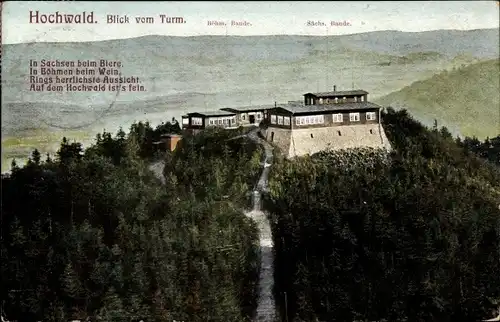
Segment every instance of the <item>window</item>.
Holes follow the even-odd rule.
[[[358,113],[350,113],[349,116],[351,122],[355,122],[360,120],[360,114]]]
[[[343,114],[339,113],[337,114],[333,114],[333,122],[338,123],[342,123],[343,121]]]
[[[313,133],[310,134],[311,138],[314,138]]]
[[[192,117],[191,121],[192,125],[202,125],[203,123],[203,121],[201,117]]]
[[[284,117],[284,125],[285,125],[289,126],[290,124],[290,117]]]
[[[261,113],[259,112],[257,113],[256,114],[256,118],[257,120],[261,119]]]
[[[339,101],[337,97],[335,97],[335,103],[338,103]]]
[[[241,119],[244,121],[246,118],[246,114],[241,114]]]
[[[277,121],[278,125],[283,125],[283,116],[278,116],[278,123]]]
[[[370,129],[370,134],[373,134],[373,129]]]
[[[364,102],[364,96],[359,97],[361,98],[361,102]]]
[[[306,125],[323,124],[324,122],[324,115],[317,115],[315,116],[308,116],[296,117],[296,124],[299,125]]]
[[[339,131],[337,131],[338,135],[341,136],[341,132]]]
[[[271,115],[271,122],[272,124],[276,124],[277,123],[277,119],[276,115]]]
[[[367,112],[366,115],[366,120],[371,121],[371,120],[375,120],[376,119],[376,115],[375,112]]]
[[[188,125],[189,123],[189,119],[187,118],[182,118],[182,124],[184,125]]]
[[[214,120],[213,119],[209,119],[209,125],[214,125]]]

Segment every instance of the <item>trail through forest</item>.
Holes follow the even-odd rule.
[[[256,315],[254,321],[260,321],[271,322],[275,320],[275,309],[274,298],[272,293],[273,287],[273,245],[270,225],[265,213],[262,211],[261,200],[261,194],[267,191],[267,186],[270,168],[268,167],[272,164],[273,156],[273,147],[267,142],[258,136],[259,129],[258,128],[251,131],[247,134],[248,138],[260,144],[264,149],[264,155],[263,170],[252,196],[253,209],[244,214],[254,220],[257,224],[259,228],[259,239],[261,255],[259,283],[259,296]],[[149,169],[160,179],[164,185],[165,179],[163,175],[164,161],[158,161],[149,165]]]
[[[248,137],[261,145],[264,149],[265,156],[263,164],[263,170],[255,189],[253,193],[253,209],[245,214],[257,222],[260,231],[259,236],[261,255],[261,263],[259,281],[259,297],[255,321],[262,321],[271,322],[275,320],[275,304],[272,292],[273,286],[273,254],[272,250],[273,246],[271,231],[268,219],[262,210],[261,201],[261,194],[267,191],[268,178],[273,156],[273,147],[267,142],[257,136],[258,129],[248,132]]]
[[[161,180],[162,184],[165,184],[166,181],[164,176],[163,173],[164,167],[165,165],[163,160],[162,160],[152,163],[149,167],[149,168],[155,175],[157,177]]]
[[[252,219],[257,223],[259,230],[259,238],[261,254],[261,258],[259,282],[259,295],[258,304],[254,321],[272,322],[275,321],[275,301],[272,293],[273,285],[273,254],[272,250],[273,246],[270,226],[267,218],[261,207],[261,194],[267,191],[268,177],[273,158],[273,147],[267,142],[258,136],[259,129],[258,128],[248,132],[247,137],[261,145],[264,149],[265,156],[263,164],[263,170],[252,196],[253,209],[244,214]],[[165,184],[165,179],[163,175],[164,161],[158,161],[151,164],[148,168]]]

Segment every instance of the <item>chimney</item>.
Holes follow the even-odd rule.
[[[336,85],[333,86],[333,91],[336,92]]]
[[[276,108],[277,106],[277,104],[275,100],[274,105]]]

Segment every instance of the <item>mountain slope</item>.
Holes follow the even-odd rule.
[[[361,88],[369,91],[372,100],[410,85],[415,81],[426,79],[438,72],[499,55],[499,29],[483,29],[467,31],[445,30],[416,33],[384,31],[330,37],[284,35],[278,36],[208,36],[186,37],[152,36],[116,40],[76,43],[32,43],[4,45],[2,49],[2,164],[9,165],[12,157],[19,159],[28,156],[38,137],[43,137],[44,145],[59,146],[60,138],[52,142],[51,124],[66,129],[78,125],[78,132],[89,132],[84,137],[93,137],[104,129],[114,132],[121,126],[127,128],[133,121],[148,120],[154,125],[194,110],[215,110],[220,108],[258,104],[270,104],[300,99],[305,92],[330,90],[334,84],[340,89]],[[122,75],[139,77],[146,92],[95,93],[81,92],[34,92],[29,90],[29,59],[38,60],[42,59],[93,60],[105,59],[122,62]],[[40,128],[45,128],[47,133],[41,135]],[[30,133],[37,128],[36,136]]]
[[[126,39],[79,43],[30,43],[3,45],[2,87],[7,89],[3,95],[4,102],[23,101],[49,101],[79,103],[90,101],[87,105],[93,105],[101,101],[108,102],[114,98],[113,93],[89,99],[89,93],[32,93],[27,85],[28,68],[30,59],[90,60],[103,59],[122,61],[122,74],[129,76],[138,76],[148,92],[138,93],[120,93],[120,99],[136,99],[139,94],[148,97],[152,95],[167,95],[195,91],[205,93],[226,93],[232,96],[244,96],[247,102],[249,94],[269,97],[269,102],[279,98],[270,97],[290,95],[298,90],[302,92],[309,83],[310,88],[305,91],[315,90],[317,86],[330,88],[334,81],[339,86],[350,86],[352,82],[380,95],[392,92],[397,88],[372,83],[385,83],[380,79],[373,80],[377,75],[386,76],[386,82],[394,78],[391,68],[385,68],[381,74],[379,70],[365,70],[367,65],[378,67],[378,63],[398,59],[386,56],[409,56],[406,74],[431,69],[435,72],[444,68],[427,62],[421,67],[422,60],[415,58],[414,53],[433,52],[437,61],[466,54],[479,58],[496,58],[499,54],[499,29],[484,29],[467,31],[441,30],[429,32],[412,33],[395,31],[385,31],[329,37],[284,35],[280,36],[252,36],[248,37],[226,36],[173,37],[167,36],[148,36]],[[350,75],[354,65],[354,81]],[[331,77],[325,78],[326,69]],[[400,68],[395,69],[401,74]],[[246,94],[240,93],[241,88]]]
[[[500,107],[499,60],[495,59],[472,64],[449,72],[443,72],[423,81],[418,81],[398,91],[377,99],[377,103],[386,106],[391,106],[395,108],[406,108],[416,116],[426,123],[431,123],[434,119],[438,120],[439,125],[449,126],[451,124],[456,125],[461,134],[467,136],[477,136],[481,138],[497,136],[500,132]]]
[[[347,42],[352,43],[358,48],[367,50],[402,55],[419,52],[436,52],[451,57],[463,54],[469,54],[473,56],[484,58],[498,56],[499,36],[499,28],[492,29],[462,30],[439,30],[420,32],[410,32],[392,31],[374,32],[342,36]]]

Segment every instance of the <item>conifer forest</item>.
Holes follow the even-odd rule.
[[[257,305],[260,263],[259,230],[256,223],[244,213],[251,208],[251,194],[262,172],[263,148],[237,130],[208,130],[197,135],[183,134],[177,122],[172,121],[153,127],[148,123],[139,122],[115,134],[106,132],[99,134],[88,149],[69,138],[63,138],[56,155],[42,155],[34,149],[27,164],[21,167],[13,161],[10,174],[2,176],[1,307],[2,317],[9,321],[185,321],[251,322]],[[500,306],[500,136],[482,141],[475,138],[454,138],[444,126],[425,127],[406,111],[387,108],[382,114],[382,123],[393,148],[390,153],[367,149],[321,152],[315,155],[285,159],[276,154],[270,170],[268,193],[263,195],[263,206],[270,222],[274,247],[274,295],[279,320],[268,322],[317,321],[476,321],[492,317]],[[154,144],[165,133],[182,133],[183,137],[174,151],[160,152]],[[164,184],[149,170],[148,165],[160,159],[164,162]]]

